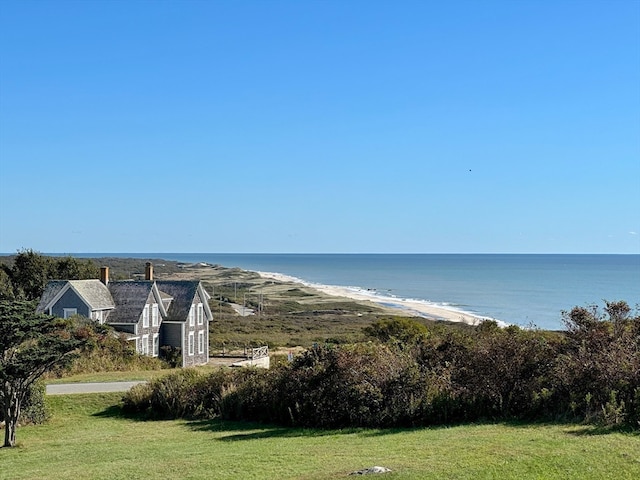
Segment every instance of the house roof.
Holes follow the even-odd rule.
[[[60,292],[67,284],[69,282],[65,280],[52,280],[47,283],[38,305],[36,309],[36,312],[40,313],[44,312],[47,308],[49,304]]]
[[[109,282],[108,287],[116,307],[114,311],[109,315],[107,323],[136,323],[138,322],[153,286],[153,282],[147,281],[124,281],[120,282]]]
[[[100,280],[94,279],[88,280],[72,280],[67,281],[93,310],[113,309],[115,306],[114,302],[107,288]]]
[[[53,280],[48,282],[36,310],[38,312],[43,312],[62,295],[70,288],[74,290],[92,310],[96,310],[113,309],[115,305],[111,296],[107,288],[100,280],[94,279],[88,280]]]
[[[186,321],[194,299],[198,294],[207,314],[207,318],[211,319],[211,313],[207,301],[210,297],[199,281],[180,280],[172,281],[122,281],[110,282],[107,287],[99,280],[55,280],[47,283],[37,308],[37,312],[44,312],[70,289],[73,289],[92,310],[112,310],[106,322],[112,324],[137,323],[139,319],[149,296],[152,292],[158,304],[163,319],[177,321]]]
[[[185,321],[188,317],[189,312],[191,305],[200,285],[200,281],[190,281],[183,280],[179,281],[156,281],[158,289],[162,292],[171,296],[172,300],[167,310],[168,320],[176,320]]]

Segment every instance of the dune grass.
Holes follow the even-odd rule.
[[[530,478],[631,479],[640,478],[640,435],[604,432],[590,427],[575,425],[529,425],[507,424],[468,425],[428,429],[319,431],[217,421],[143,421],[122,416],[118,405],[121,393],[47,397],[54,416],[47,425],[21,427],[18,431],[18,448],[0,450],[0,479],[164,479],[168,478],[211,479],[325,479],[344,478],[349,472],[374,465],[382,465],[392,469],[384,478],[411,479],[481,479],[485,478],[516,479]]]

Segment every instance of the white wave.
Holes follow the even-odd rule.
[[[274,272],[264,272],[258,271],[257,273],[264,278],[270,278],[277,281],[297,283],[330,295],[344,297],[361,301],[370,301],[386,307],[391,308],[420,317],[433,319],[467,323],[475,325],[487,320],[494,320],[501,326],[508,326],[508,323],[495,319],[479,315],[465,310],[446,302],[438,303],[421,299],[401,298],[394,295],[382,294],[375,290],[354,286],[339,286],[314,283],[296,277]]]

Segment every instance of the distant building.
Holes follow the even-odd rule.
[[[206,364],[209,358],[209,326],[212,316],[208,303],[210,296],[199,281],[157,281],[153,279],[153,266],[148,262],[144,281],[109,281],[109,267],[101,267],[101,280],[56,280],[48,282],[37,308],[38,312],[65,318],[75,315],[80,315],[114,327],[118,331],[124,333],[131,342],[135,342],[136,351],[141,354],[157,357],[162,347],[169,346],[180,350],[182,357],[182,366]]]

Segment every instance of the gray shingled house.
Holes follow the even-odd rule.
[[[209,362],[209,326],[212,316],[208,303],[210,296],[199,281],[157,281],[153,279],[153,267],[148,263],[144,281],[109,281],[108,267],[101,267],[101,280],[55,280],[48,283],[37,307],[38,312],[66,318],[77,314],[114,327],[118,331],[124,333],[130,341],[134,342],[138,353],[157,357],[164,345],[180,349],[183,366],[199,365]]]

